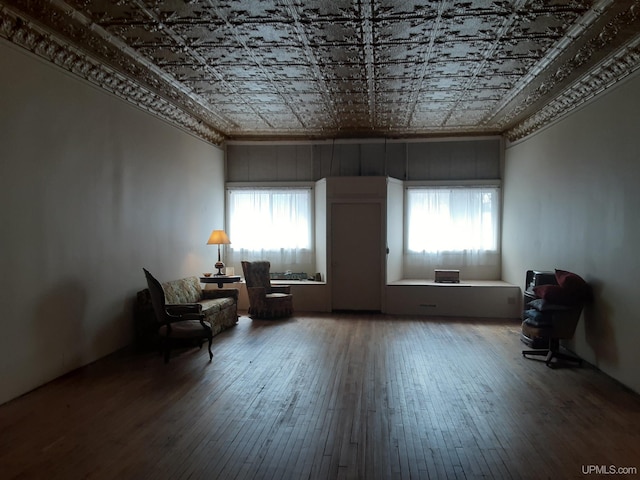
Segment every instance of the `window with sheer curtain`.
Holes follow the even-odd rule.
[[[235,188],[228,190],[228,226],[231,242],[229,255],[232,262],[238,263],[242,260],[269,260],[272,264],[272,269],[290,269],[300,265],[306,265],[311,263],[313,248],[312,188]]]
[[[414,274],[419,272],[423,275],[435,268],[463,268],[467,266],[495,266],[499,260],[499,207],[500,203],[499,188],[494,186],[484,187],[423,187],[407,188],[406,196],[405,269]]]

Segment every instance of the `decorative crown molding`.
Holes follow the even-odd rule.
[[[518,113],[522,113],[526,108],[544,95],[554,91],[558,84],[578,72],[601,52],[608,49],[615,52],[606,56],[554,96],[545,104],[530,115],[505,131],[505,137],[512,142],[523,138],[574,110],[601,92],[629,75],[640,67],[639,49],[640,45],[640,33],[620,43],[619,33],[625,31],[639,32],[640,20],[640,0],[629,2],[620,2],[612,5],[616,10],[614,15],[596,31],[591,33],[590,38],[569,58],[555,67],[544,77],[536,90],[530,94],[512,114],[506,115],[499,125],[504,128]]]
[[[541,109],[505,133],[506,138],[510,141],[515,141],[525,137],[561,118],[593,98],[601,92],[615,84],[640,68],[640,35],[633,44],[627,45],[624,49],[600,64],[599,67],[564,91]]]
[[[0,36],[61,68],[98,86],[148,112],[215,145],[222,144],[224,137],[220,132],[206,124],[200,119],[150,89],[145,87],[138,81],[89,56],[83,51],[61,40],[4,7],[0,7]]]

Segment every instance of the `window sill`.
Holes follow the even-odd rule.
[[[509,283],[501,280],[461,280],[460,283],[437,283],[432,279],[402,279],[392,282],[388,282],[386,286],[424,286],[447,287],[515,287],[515,285]]]

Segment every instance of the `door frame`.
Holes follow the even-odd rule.
[[[332,215],[334,204],[375,204],[379,205],[380,219],[380,251],[378,256],[380,267],[380,276],[378,290],[380,301],[380,312],[386,312],[386,250],[387,246],[386,233],[386,198],[376,197],[359,197],[349,196],[343,197],[339,197],[328,198],[327,219],[327,265],[328,283],[330,284],[331,308],[333,312],[333,289],[335,285],[333,279],[333,257],[332,253],[333,245],[333,223]]]

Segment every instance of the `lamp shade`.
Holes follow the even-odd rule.
[[[208,245],[212,245],[229,244],[231,243],[229,238],[224,230],[213,230],[207,242]]]

